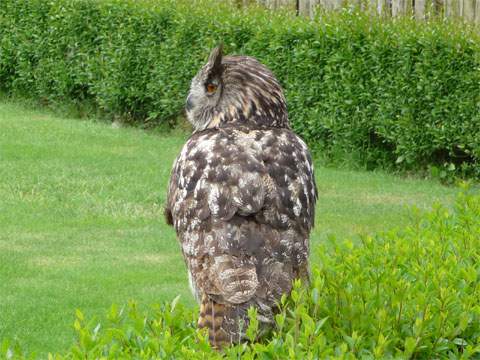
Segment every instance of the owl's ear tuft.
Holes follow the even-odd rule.
[[[223,49],[223,45],[221,42],[218,46],[211,51],[208,61],[209,77],[220,77],[222,73],[222,63]]]

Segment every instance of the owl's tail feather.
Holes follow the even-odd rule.
[[[223,327],[224,318],[226,314],[226,305],[218,303],[210,299],[207,295],[203,295],[200,307],[200,314],[198,322],[198,328],[208,328],[209,340],[210,344],[216,349],[220,349],[231,344],[231,340],[227,333]]]

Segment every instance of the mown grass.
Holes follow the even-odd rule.
[[[72,326],[75,308],[80,308],[89,317],[102,318],[112,303],[122,304],[131,298],[146,306],[180,295],[187,304],[194,305],[188,289],[185,268],[172,229],[165,225],[162,210],[170,168],[175,157],[188,135],[182,132],[175,132],[165,135],[129,128],[119,128],[93,120],[83,121],[60,117],[4,100],[0,106],[0,340],[7,338],[18,340],[24,349],[41,353],[62,351],[72,343],[74,335]],[[429,207],[437,200],[450,205],[457,190],[431,181],[399,178],[389,174],[331,169],[317,166],[317,178],[320,196],[312,242],[328,241],[329,236],[344,237],[360,233],[370,233],[408,224],[408,206]]]

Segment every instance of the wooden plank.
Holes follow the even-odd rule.
[[[446,0],[445,3],[444,15],[446,18],[450,18],[453,17],[453,0]]]
[[[463,17],[464,15],[464,5],[463,0],[458,0],[458,16]]]
[[[440,16],[443,15],[443,14],[445,10],[445,4],[446,0],[434,0],[435,2],[436,7],[435,10],[436,11],[435,14]]]
[[[403,13],[404,15],[413,16],[414,14],[414,3],[413,5],[414,0],[404,0],[403,9]]]
[[[353,8],[358,11],[365,11],[365,4],[363,0],[345,0],[341,5],[341,7],[349,7]]]
[[[334,0],[320,0],[316,1],[314,0],[310,0],[309,8],[309,12],[310,14],[315,11],[315,7],[319,7],[324,10],[331,10],[333,9],[333,5],[332,5]]]
[[[415,10],[414,8],[415,14],[415,18],[417,19],[421,19],[421,20],[425,19],[425,12],[426,6],[425,0],[415,0]]]
[[[426,8],[425,13],[426,11],[426,17],[431,17],[437,14],[437,0],[427,0],[426,4]]]
[[[315,5],[317,8],[321,8],[322,10],[326,10],[331,8],[331,0],[318,0],[316,3],[311,5],[311,8],[315,8]]]
[[[383,17],[391,15],[390,14],[390,8],[387,2],[387,0],[377,0],[377,13],[378,15]]]
[[[340,10],[343,6],[343,1],[341,0],[336,0],[335,2],[334,9],[336,10]]]
[[[392,15],[393,17],[397,17],[399,14],[399,10],[400,4],[399,4],[401,0],[392,0],[391,5],[392,3]]]
[[[341,9],[343,5],[343,1],[341,0],[326,0],[325,3],[326,4],[325,8],[328,10],[337,10]]]
[[[276,0],[258,0],[260,1],[256,1],[267,8],[271,9],[275,9],[276,7]]]
[[[405,0],[392,0],[392,16],[394,17],[398,17],[405,14],[404,7],[405,9]]]
[[[403,1],[402,14],[405,15],[412,15],[412,4],[409,2],[412,0],[405,0]]]
[[[309,13],[310,1],[308,0],[299,0],[299,15],[307,16],[311,15]]]
[[[480,25],[480,0],[476,0],[476,4],[475,17],[475,23],[479,25]]]
[[[315,9],[319,6],[324,5],[321,7],[325,7],[324,1],[332,1],[330,0],[319,0],[299,0],[299,14],[305,16],[307,16],[313,18],[315,14]]]
[[[466,21],[468,21],[473,22],[475,19],[475,0],[463,0],[464,4],[464,11],[463,16]]]
[[[316,12],[317,8],[324,8],[324,4],[323,4],[322,0],[310,0],[309,3],[309,15],[312,19],[314,17]]]
[[[296,0],[276,0],[274,7],[275,9],[279,8],[283,8],[291,10],[296,10]]]
[[[409,15],[413,13],[416,19],[425,19],[435,14],[444,16],[447,18],[455,18],[460,17],[470,22],[480,24],[480,0],[227,0],[234,6],[242,7],[254,3],[261,4],[271,9],[286,8],[292,11],[297,11],[297,3],[299,15],[313,17],[315,13],[315,8],[319,7],[326,10],[338,10],[345,6],[354,6],[363,11],[367,11],[371,14],[376,14],[380,16],[389,16],[390,14],[394,17]]]
[[[374,15],[377,13],[377,1],[375,0],[369,0],[367,6],[368,4],[368,10],[369,14]]]

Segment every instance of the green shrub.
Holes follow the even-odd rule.
[[[134,302],[122,308],[113,306],[108,315],[108,323],[99,324],[93,320],[87,321],[79,310],[74,326],[77,332],[77,342],[67,354],[54,356],[55,359],[133,358],[140,359],[158,358],[167,359],[322,359],[387,358],[408,359],[478,359],[480,354],[480,196],[463,191],[452,210],[439,206],[427,214],[412,212],[412,225],[406,228],[364,238],[359,243],[332,240],[317,249],[318,262],[314,267],[311,286],[306,290],[297,282],[290,297],[282,299],[274,331],[259,342],[255,342],[258,323],[252,320],[246,334],[252,342],[230,348],[219,354],[209,347],[206,335],[195,328],[197,311],[183,306],[177,299],[143,313]],[[21,350],[5,342],[0,348],[0,357],[7,354],[21,358]],[[255,311],[250,311],[250,317],[255,320]]]
[[[120,117],[139,126],[172,123],[182,110],[190,80],[205,59],[211,47],[223,40],[227,53],[242,53],[255,56],[272,68],[285,87],[293,127],[328,160],[351,163],[369,168],[382,167],[409,170],[430,169],[432,175],[447,179],[450,174],[480,176],[480,45],[478,34],[462,25],[437,21],[417,22],[407,19],[394,21],[377,19],[354,13],[320,15],[315,21],[256,9],[243,11],[215,1],[131,0],[1,0],[0,5],[0,88],[9,93],[37,98],[46,103],[87,102],[111,117]]]

